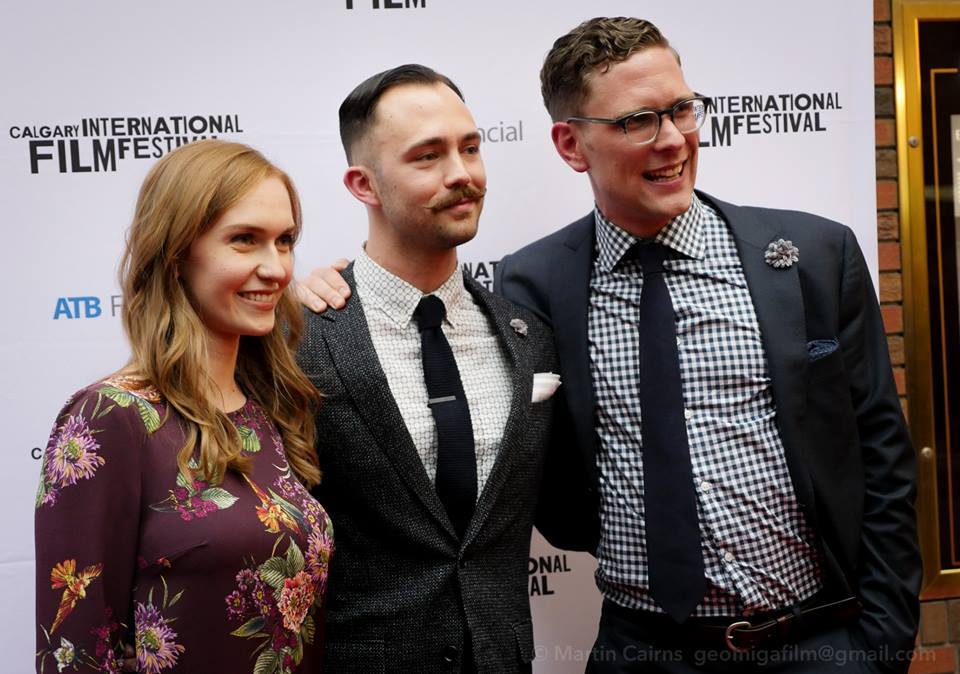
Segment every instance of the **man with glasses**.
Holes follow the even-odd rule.
[[[563,381],[537,526],[555,546],[592,551],[598,558],[597,583],[604,596],[603,613],[589,672],[688,671],[906,671],[917,625],[920,566],[914,514],[914,459],[892,375],[881,318],[871,279],[853,234],[848,228],[809,214],[734,206],[694,190],[701,128],[710,102],[686,84],[677,54],[655,26],[638,18],[595,18],[557,39],[541,70],[543,100],[553,120],[552,139],[564,162],[590,179],[596,206],[586,217],[504,259],[497,268],[498,291],[541,315],[554,328]]]

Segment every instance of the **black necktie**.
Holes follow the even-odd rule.
[[[665,283],[662,263],[667,251],[660,243],[635,244],[633,255],[642,265],[643,285],[639,306],[640,394],[643,454],[645,523],[651,595],[675,621],[683,622],[702,599],[706,591],[696,500],[688,441],[673,306]]]
[[[469,409],[454,356],[441,327],[445,312],[443,301],[432,294],[421,299],[414,313],[421,335],[423,368],[430,406],[437,430],[438,448],[435,486],[439,497],[458,533],[462,537],[472,516],[477,496],[477,483],[474,439]]]

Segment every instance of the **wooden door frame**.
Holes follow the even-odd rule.
[[[934,432],[934,413],[933,368],[946,366],[932,355],[929,291],[930,270],[937,270],[938,260],[928,260],[924,186],[919,49],[919,22],[927,20],[960,20],[960,0],[944,0],[933,2],[922,0],[893,0],[892,6],[897,140],[899,213],[901,226],[903,301],[907,386],[911,434],[917,450],[918,464],[918,511],[920,539],[924,562],[922,599],[937,599],[960,596],[960,569],[943,569],[941,561],[939,510],[938,506],[937,453]]]

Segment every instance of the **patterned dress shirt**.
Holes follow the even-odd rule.
[[[690,209],[670,222],[654,239],[671,250],[664,263],[666,284],[674,306],[681,378],[708,591],[695,616],[742,615],[786,607],[814,594],[821,586],[820,558],[812,531],[800,510],[785,461],[762,338],[734,239],[723,218],[694,195]],[[596,256],[591,275],[588,337],[600,446],[597,458],[601,500],[601,538],[598,550],[597,584],[607,598],[625,607],[662,612],[650,595],[644,525],[642,429],[639,399],[639,348],[637,315],[643,282],[639,263],[623,257],[637,239],[611,223],[596,209]]]
[[[435,481],[437,460],[437,436],[435,423],[430,409],[422,365],[420,332],[412,315],[424,293],[384,269],[361,250],[354,263],[357,295],[363,306],[373,344],[394,398],[431,481]],[[491,322],[465,287],[462,272],[459,267],[442,286],[432,293],[442,300],[447,310],[442,328],[454,355],[470,410],[477,464],[478,496],[482,491],[496,460],[510,409],[513,387],[507,354]]]

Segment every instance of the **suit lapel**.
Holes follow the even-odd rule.
[[[400,476],[420,499],[431,514],[452,537],[456,534],[429,478],[392,394],[371,339],[362,304],[357,295],[352,266],[343,272],[343,277],[354,292],[354,299],[341,311],[326,311],[321,317],[330,322],[323,334],[335,367],[356,408],[382,451],[388,456]]]
[[[511,473],[511,467],[522,449],[524,431],[532,394],[533,373],[529,358],[525,354],[523,340],[510,325],[510,321],[518,315],[510,312],[510,305],[505,301],[481,290],[479,284],[469,277],[465,276],[466,287],[488,316],[509,359],[512,390],[510,410],[495,463],[479,497],[476,509],[464,537],[463,546],[469,545],[480,530],[490,513],[503,486]]]
[[[722,213],[733,233],[759,324],[772,384],[778,425],[795,491],[801,504],[813,505],[812,486],[804,457],[802,421],[804,417],[807,359],[804,301],[799,276],[799,263],[780,270],[766,263],[764,255],[768,244],[782,237],[779,224],[756,218],[750,211],[718,201],[706,195],[699,194]]]
[[[558,259],[554,261],[550,291],[550,313],[559,356],[564,394],[575,426],[578,444],[582,449],[585,470],[592,475],[595,471],[596,436],[594,426],[595,400],[592,383],[587,331],[588,325],[589,287],[595,231],[595,218],[592,212],[575,223],[563,245],[558,248]]]

